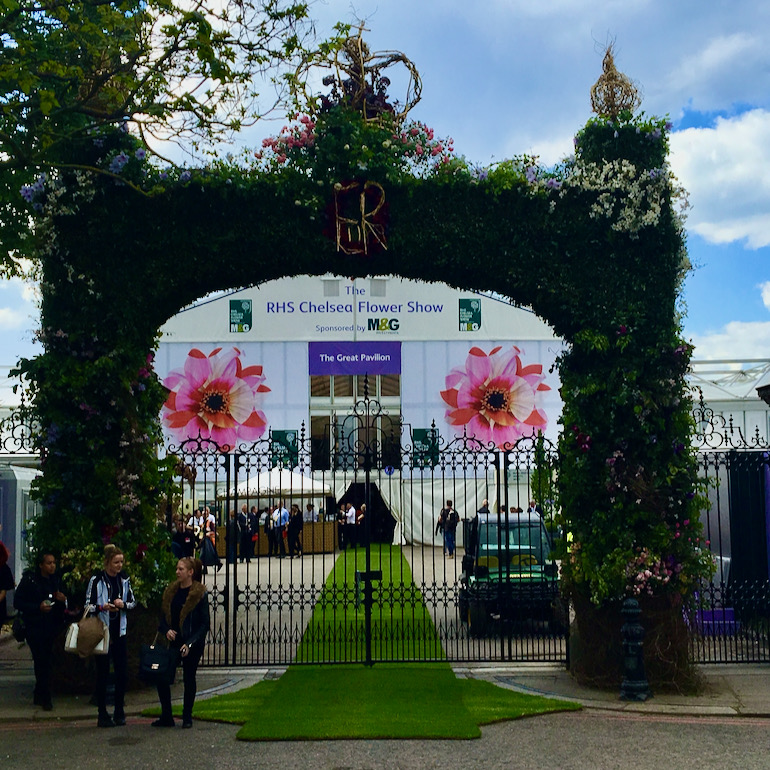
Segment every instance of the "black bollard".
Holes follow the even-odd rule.
[[[624,673],[621,689],[620,700],[643,702],[652,696],[645,673],[643,655],[643,642],[645,631],[639,620],[641,612],[638,601],[632,598],[626,598],[623,603],[621,613],[625,620],[621,628],[623,651]]]

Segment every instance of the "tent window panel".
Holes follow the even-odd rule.
[[[310,377],[310,398],[329,398],[331,395],[331,377],[327,374],[322,375],[312,374]]]
[[[353,375],[333,375],[333,385],[334,389],[333,396],[335,399],[353,396]]]
[[[310,392],[311,398],[329,398],[331,394],[331,383],[330,376],[326,375],[322,376],[312,375],[310,377]]]
[[[400,374],[388,374],[380,376],[380,397],[396,397],[400,396]]]
[[[310,422],[311,432],[311,466],[313,470],[330,470],[331,466],[330,436],[331,430],[331,418],[327,415],[322,416],[311,416]]]

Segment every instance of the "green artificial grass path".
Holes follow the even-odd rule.
[[[527,716],[581,708],[578,704],[515,692],[484,681],[456,678],[448,664],[380,664],[372,668],[353,665],[290,667],[280,679],[261,682],[249,688],[197,702],[193,713],[196,719],[230,722],[244,725],[236,736],[242,740],[407,739],[467,739],[480,737],[480,725]]]
[[[370,569],[382,571],[382,579],[375,584],[376,599],[372,609],[371,648],[373,659],[403,661],[442,660],[446,657],[434,624],[425,606],[422,595],[414,584],[409,564],[399,546],[380,544],[372,548]],[[361,594],[356,588],[356,572],[366,569],[366,549],[344,550],[337,559],[305,629],[294,660],[305,663],[342,662],[354,663],[363,660],[365,655],[364,607]]]

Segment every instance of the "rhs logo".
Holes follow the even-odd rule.
[[[400,325],[399,319],[395,318],[387,319],[389,318],[369,318],[368,319],[368,324],[367,331],[394,332],[398,330]]]

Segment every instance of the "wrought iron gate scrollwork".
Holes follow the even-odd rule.
[[[203,438],[167,448],[195,481],[173,505],[186,516],[205,503],[216,511],[222,570],[209,570],[204,578],[212,598],[212,631],[204,658],[205,665],[234,665],[432,660],[564,660],[566,649],[563,631],[554,632],[547,622],[527,617],[489,617],[488,636],[471,635],[460,609],[460,576],[463,569],[464,539],[485,498],[515,512],[536,494],[547,509],[548,522],[555,521],[555,450],[545,439],[524,439],[506,451],[484,446],[464,435],[445,441],[434,426],[417,432],[368,396],[366,385],[363,395],[346,415],[331,420],[326,437],[328,452],[302,426],[287,445],[287,431],[272,432],[254,443],[222,448]],[[265,543],[271,529],[264,509],[284,503],[303,506],[310,500],[324,513],[321,521],[303,521],[302,556],[269,555]],[[254,557],[226,559],[233,550],[227,525],[230,510],[238,513],[243,505],[256,506],[261,515]],[[444,554],[441,536],[436,531],[436,517],[448,499],[461,512],[456,559]],[[287,479],[288,488],[271,489],[259,485],[272,474]],[[349,503],[357,513],[343,522],[338,508]]]

